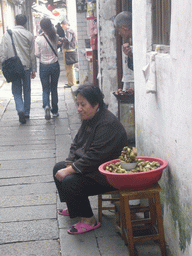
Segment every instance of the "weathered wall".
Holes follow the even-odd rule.
[[[98,16],[97,14],[98,30],[98,50],[99,70],[98,74],[99,80],[99,85],[105,96],[105,102],[108,106],[111,111],[117,116],[118,110],[118,106],[117,101],[113,93],[115,91],[118,89],[117,77],[116,56],[116,38],[115,38],[113,21],[116,14],[116,0],[97,0],[97,10]]]
[[[192,256],[192,250],[191,240],[192,232],[192,225],[191,221],[192,217],[192,189],[191,185],[192,179],[191,155],[192,149],[192,107],[191,103],[192,89],[192,32],[191,28],[192,20],[192,4],[190,0],[181,1],[177,0],[172,0],[171,33],[170,54],[158,53],[156,57],[156,70],[157,90],[156,94],[146,93],[146,83],[141,69],[147,64],[149,52],[152,50],[151,33],[151,1],[133,0],[133,43],[135,87],[135,106],[136,128],[136,144],[139,155],[156,156],[167,160],[169,164],[168,170],[165,170],[160,183],[163,189],[161,194],[166,241],[173,256]]]
[[[80,84],[85,82],[89,77],[90,68],[89,63],[86,59],[85,52],[85,39],[89,39],[88,33],[87,22],[87,18],[86,20],[87,13],[85,12],[81,12],[83,13],[77,13],[77,31],[78,49],[78,54],[79,60],[78,64],[79,68],[79,82]]]
[[[86,9],[83,8],[79,10],[79,7],[80,3],[86,5],[86,4],[85,0],[81,2],[82,1],[72,0],[67,0],[67,8],[68,18],[70,23],[70,27],[74,30],[77,36],[77,43],[78,57],[79,77],[79,83],[81,84],[88,80],[89,76],[90,71],[90,63],[87,61],[85,53],[85,39],[89,39],[88,33],[87,22],[87,18],[86,20],[87,14]]]
[[[75,33],[77,36],[77,23],[76,8],[76,0],[66,0],[67,10],[67,14],[68,20],[70,24],[70,27]]]
[[[5,1],[2,1],[3,10],[4,24],[5,32],[8,28],[11,29],[15,26],[15,20],[14,16],[15,18],[14,11],[14,5],[9,3],[7,0],[3,0]]]

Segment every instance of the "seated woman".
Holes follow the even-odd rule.
[[[96,229],[101,225],[95,218],[88,198],[89,196],[101,194],[110,191],[115,190],[107,181],[104,175],[100,174],[98,167],[103,163],[119,157],[121,153],[122,148],[127,145],[127,137],[125,129],[115,116],[110,111],[106,109],[103,99],[103,95],[99,88],[90,84],[82,85],[76,90],[76,96],[78,111],[83,121],[81,126],[71,145],[69,155],[65,161],[57,163],[54,168],[53,171],[54,180],[58,190],[61,202],[66,202],[68,208],[66,209],[58,211],[59,214],[67,216],[68,214],[71,218],[80,217],[80,222],[72,226],[67,232],[71,234],[81,234]]]

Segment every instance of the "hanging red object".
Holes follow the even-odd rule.
[[[53,10],[52,13],[54,16],[59,16],[60,14],[57,10]]]
[[[56,7],[57,6],[53,5],[49,4],[47,7],[48,10],[53,11]]]

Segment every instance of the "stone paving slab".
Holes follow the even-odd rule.
[[[100,248],[98,247],[97,240],[95,236],[94,231],[80,235],[67,235],[66,237],[67,229],[61,229],[60,232],[60,239],[62,255],[65,256],[88,256],[92,255],[96,256],[100,256]]]
[[[57,146],[56,151],[57,162],[59,157],[60,158],[62,159],[60,160],[66,160],[64,159],[68,156],[71,143],[72,140],[71,135],[57,135],[56,138],[56,142]]]
[[[59,106],[59,112],[58,110],[59,114],[59,118],[55,118],[54,121],[64,119],[62,118],[66,119],[68,117],[67,112],[66,110],[62,110]]]
[[[49,122],[45,122],[47,121],[43,118],[39,119],[41,118],[36,118],[36,120],[33,116],[32,118],[34,119],[29,119],[25,125],[26,126],[28,127],[33,126],[40,126],[44,127],[54,125],[54,119],[49,120]],[[5,119],[0,121],[0,127],[22,127],[24,126],[18,123],[18,118],[14,119],[16,120],[9,120],[9,121]]]
[[[8,145],[0,146],[0,152],[9,151],[7,152],[14,151],[23,151],[23,146],[25,150],[25,151],[32,150],[36,150],[40,151],[39,150],[43,151],[45,147],[49,148],[49,150],[55,150],[55,141],[53,140],[47,140],[43,142],[39,141],[38,140],[38,145],[35,141],[33,144],[25,144],[25,146],[23,145]]]
[[[5,196],[20,195],[40,194],[42,194],[52,193],[56,192],[56,188],[54,183],[53,182],[51,183],[47,183],[29,184],[16,185],[8,186],[1,186],[0,189],[0,194]]]
[[[68,105],[67,103],[68,115],[71,116],[75,116],[77,118],[76,121],[76,123],[79,118],[79,114],[77,112],[77,107],[78,106],[74,105],[74,103],[69,103]]]
[[[24,171],[25,176],[28,176],[32,174],[34,175],[47,174],[52,174],[52,170],[55,163],[55,158],[51,158],[45,159],[41,158],[43,159],[28,159],[27,161],[19,160],[11,160],[11,159],[8,161],[1,161],[1,166],[0,170],[1,176],[3,170],[7,171],[7,176],[8,174],[10,178],[11,171],[9,174],[9,170],[13,170],[14,171],[14,175],[11,177],[19,177],[18,174],[21,175]]]
[[[53,182],[53,176],[51,175],[44,175],[43,177],[37,176],[33,176],[29,178],[29,176],[25,177],[12,178],[8,178],[0,179],[0,186],[16,185],[25,184],[33,184],[42,183]]]
[[[33,220],[41,220],[52,219],[56,219],[55,203],[51,205],[38,205],[32,206],[14,207],[15,208],[10,207],[6,208],[7,207],[1,208],[0,209],[0,221],[1,223],[12,222],[17,222]]]
[[[28,139],[30,141],[36,140],[34,141],[42,139],[40,138],[47,139],[54,139],[54,131],[52,126],[51,125],[48,130],[48,126],[45,130],[43,129],[39,129],[39,127],[36,128],[38,129],[27,129],[29,128],[23,125],[24,126],[19,126],[14,129],[15,130],[11,129],[2,127],[2,132],[0,135],[0,141],[6,139],[7,139],[7,141],[14,139],[20,140],[22,141],[22,139],[24,140]]]
[[[15,140],[14,138],[11,142],[11,140],[5,141],[7,140],[0,140],[1,145],[2,147],[9,146],[14,146],[19,145],[17,146],[23,145],[24,147],[24,151],[25,149],[25,147],[29,147],[34,145],[40,145],[38,144],[45,145],[45,148],[47,144],[47,147],[51,144],[55,145],[54,144],[54,139],[49,139],[45,138],[44,140],[43,137],[40,141],[40,139],[36,140],[30,140],[30,145],[29,142],[27,139],[19,140]]]
[[[10,100],[11,99],[0,99],[0,119],[4,113],[5,110]]]
[[[81,125],[81,121],[79,118],[79,122],[75,123],[70,123],[70,127],[72,131],[75,130],[73,131],[78,131]]]
[[[71,133],[72,138],[74,139],[78,131],[79,130],[72,130]]]
[[[45,133],[45,134],[49,132],[51,133],[55,133],[54,132],[55,127],[54,122],[47,124],[45,121],[40,123],[39,125],[37,124],[36,126],[35,123],[30,120],[26,122],[28,123],[33,124],[28,127],[26,125],[18,126],[14,127],[14,134],[17,133],[22,137],[26,134],[26,135],[29,134],[28,136],[29,136],[31,132],[38,132]],[[7,126],[9,127],[2,127],[1,130],[5,135],[5,132],[10,134],[13,133],[13,127]],[[22,135],[21,133],[22,131]]]
[[[144,243],[137,243],[135,244],[135,248],[138,254],[138,255],[147,256],[162,256],[160,248],[158,243],[156,243],[153,241],[147,241]]]
[[[69,122],[70,126],[72,124],[80,124],[80,119],[78,114],[76,113],[77,114],[72,114],[69,116],[70,124]]]
[[[1,152],[1,154],[0,159],[9,160],[10,158],[13,159],[27,160],[28,159],[35,159],[48,158],[55,157],[55,150],[47,149],[49,150],[25,150],[21,153],[20,151],[10,151],[8,155],[7,152]]]
[[[117,255],[126,256],[124,255],[129,256],[129,253],[128,248],[129,247],[125,246],[124,242],[120,236],[118,235],[110,236],[109,234],[107,237],[103,236],[104,237],[98,237],[97,240],[100,251],[100,254],[103,256]]]
[[[17,243],[11,244],[0,245],[0,255],[3,256],[8,256],[12,255],[17,256],[59,256],[60,254],[60,249],[59,240],[43,240],[45,241],[26,242]]]
[[[11,144],[9,145],[20,144],[26,144],[28,141],[28,144],[33,143],[37,141],[46,140],[54,140],[54,136],[53,134],[52,136],[50,132],[50,138],[47,134],[44,134],[39,132],[39,136],[35,135],[35,131],[33,135],[31,133],[29,137],[27,137],[27,135],[23,137],[22,136],[14,137],[13,133],[12,136],[0,137],[0,141],[1,145],[5,145],[5,143],[7,143],[6,145]],[[15,136],[17,136],[16,133],[15,134],[14,132]]]
[[[12,243],[30,241],[38,241],[51,239],[52,240],[58,239],[58,233],[57,220],[55,219],[47,219],[45,220],[21,221],[22,222],[1,223],[0,224],[0,244]]]
[[[44,166],[44,169],[33,168],[23,169],[18,169],[16,170],[14,169],[0,170],[1,179],[11,178],[26,177],[29,179],[31,177],[35,176],[39,177],[40,180],[45,176],[43,175],[51,175],[52,177],[53,170],[52,172],[55,162],[54,164],[49,167],[49,168]],[[5,162],[1,162],[2,164],[3,166]],[[51,159],[46,159],[49,160]],[[42,163],[41,166],[43,165]],[[42,160],[41,158],[40,160]],[[6,162],[8,162],[7,160]],[[41,177],[42,175],[43,177]]]
[[[60,134],[65,135],[63,134],[68,134],[70,133],[69,124],[69,120],[67,119],[62,119],[58,118],[60,119],[55,120],[55,135],[59,135]]]
[[[12,207],[25,206],[29,206],[46,205],[50,205],[54,203],[52,202],[56,202],[56,194],[54,193],[50,194],[40,194],[28,195],[24,195],[14,196],[16,195],[8,196],[1,196],[0,199],[0,203],[1,207]]]
[[[8,146],[23,145],[24,147],[24,151],[25,149],[25,145],[28,145],[30,141],[30,145],[36,145],[43,144],[48,147],[50,143],[53,143],[54,145],[54,139],[50,139],[44,138],[36,140],[29,140],[28,141],[26,137],[25,139],[21,140],[23,139],[18,140],[14,139],[12,140],[8,139],[10,140],[0,140],[1,146],[6,146],[10,145]],[[1,160],[1,155],[0,158]]]

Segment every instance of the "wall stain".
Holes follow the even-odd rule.
[[[182,252],[185,252],[188,244],[189,246],[191,242],[192,230],[192,221],[191,223],[192,215],[192,211],[190,202],[187,202],[188,199],[186,194],[185,202],[181,200],[179,194],[179,189],[181,188],[181,184],[171,175],[171,171],[169,166],[168,169],[164,172],[163,173],[160,183],[162,189],[161,196],[162,210],[164,213],[164,209],[163,205],[166,204],[171,211],[173,222],[175,229],[179,228],[178,229],[179,233],[179,245]]]

